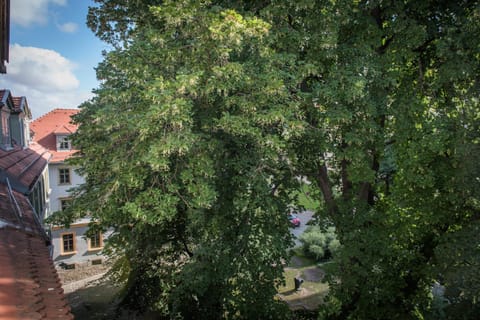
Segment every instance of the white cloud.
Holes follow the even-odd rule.
[[[35,87],[42,90],[62,91],[75,89],[79,86],[79,82],[72,71],[76,65],[55,51],[51,50],[33,47],[25,47],[17,44],[13,44],[10,49],[10,62],[8,66],[8,74],[11,81],[18,83]]]
[[[78,24],[71,22],[66,23],[57,25],[58,29],[63,32],[68,33],[75,33],[78,29]]]
[[[10,7],[12,23],[14,23],[24,27],[27,27],[34,24],[46,24],[48,20],[48,8],[49,4],[66,5],[66,0],[12,0],[11,3],[11,9]]]
[[[6,89],[11,89],[13,96],[26,96],[29,105],[35,118],[55,108],[75,108],[82,102],[92,97],[91,92],[81,92],[79,89],[79,81],[73,72],[76,65],[55,51],[46,49],[31,47],[25,47],[15,44],[10,47],[10,62],[7,67],[7,74],[0,77],[0,87]]]

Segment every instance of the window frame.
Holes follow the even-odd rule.
[[[73,198],[69,197],[60,197],[62,198],[58,198],[60,205],[59,204],[60,210],[58,211],[64,211],[69,207],[65,206],[64,208],[64,202],[68,202],[71,203],[67,206],[70,206],[72,201],[73,201]]]
[[[99,246],[97,247],[92,247],[92,237],[87,237],[88,251],[95,251],[102,250],[104,246],[103,235],[101,231],[99,231],[94,234],[97,235],[98,235],[99,241]]]
[[[71,185],[72,183],[72,181],[71,168],[65,167],[60,167],[62,168],[58,168],[58,185]],[[61,174],[62,170],[67,170],[68,174],[68,182],[62,182],[62,176],[65,176]]]
[[[58,136],[57,137],[57,151],[70,151],[72,148],[71,142],[68,135],[60,135]]]
[[[60,255],[72,255],[77,253],[76,248],[77,250],[76,243],[76,233],[72,231],[70,232],[65,232],[60,234],[60,240],[61,244],[60,247],[61,251]],[[72,237],[72,251],[65,251],[65,243],[64,236],[68,236],[66,235],[71,235]]]

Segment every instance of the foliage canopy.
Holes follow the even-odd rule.
[[[480,111],[479,107],[480,35],[480,7],[478,1],[226,1],[158,1],[96,0],[98,5],[90,9],[88,24],[95,33],[113,46],[96,72],[103,82],[93,100],[84,104],[75,120],[80,126],[74,141],[81,151],[75,161],[87,178],[71,211],[58,218],[68,220],[80,212],[88,213],[101,228],[115,228],[110,250],[120,255],[129,280],[127,298],[145,308],[153,306],[167,317],[252,318],[278,318],[285,314],[273,298],[291,240],[285,213],[291,188],[298,185],[297,176],[307,177],[321,193],[325,205],[319,214],[334,224],[341,244],[331,276],[331,295],[322,316],[333,319],[422,319],[434,314],[430,286],[437,280],[446,286],[449,303],[440,313],[452,318],[460,305],[471,319],[479,314],[479,281],[474,271],[480,264],[478,231],[480,212]]]
[[[285,144],[301,122],[294,119],[295,106],[281,79],[281,66],[268,42],[269,24],[251,15],[243,16],[233,10],[196,1],[165,1],[160,5],[133,9],[120,1],[107,1],[91,11],[89,22],[96,25],[98,35],[116,45],[97,69],[98,76],[103,82],[94,99],[84,105],[76,121],[81,125],[73,140],[81,151],[76,161],[87,182],[77,190],[80,196],[75,202],[77,211],[89,212],[93,220],[104,228],[113,227],[115,231],[109,242],[113,252],[125,257],[121,270],[128,271],[127,301],[144,309],[153,307],[166,315],[188,318],[255,317],[279,317],[274,298],[276,285],[282,281],[282,262],[288,259],[287,248],[292,244],[285,212],[289,200],[283,184],[291,180]],[[115,26],[103,19],[115,19]],[[118,20],[118,13],[126,19]]]

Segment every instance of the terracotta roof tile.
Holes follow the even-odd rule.
[[[71,124],[67,124],[59,127],[55,129],[53,133],[56,134],[71,134],[75,132],[77,128],[77,127]]]
[[[33,133],[33,140],[35,141],[51,152],[52,156],[51,162],[62,162],[77,151],[73,149],[69,151],[57,151],[56,147],[56,135],[63,134],[70,134],[75,132],[78,126],[71,123],[71,117],[80,111],[77,109],[55,109],[36,119],[30,124],[30,128]]]
[[[29,148],[23,149],[22,147],[18,146],[8,151],[0,149],[0,169],[3,169],[8,176],[15,178],[24,186],[28,189],[31,189],[39,176],[43,171],[52,155],[44,148],[36,143],[31,143]]]
[[[19,319],[73,319],[59,279],[50,256],[43,232],[39,225],[34,218],[34,212],[29,205],[28,200],[23,194],[14,191],[9,195],[7,187],[0,183],[0,314],[0,320]],[[20,223],[18,216],[15,212],[17,205],[22,212]]]

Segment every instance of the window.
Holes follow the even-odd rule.
[[[72,233],[66,233],[61,235],[62,244],[61,249],[61,254],[71,254],[75,253],[75,235],[72,231]]]
[[[88,238],[88,249],[91,250],[95,250],[102,249],[103,247],[103,237],[101,233],[102,232],[96,232],[96,233]]]
[[[61,151],[67,151],[71,149],[71,146],[70,141],[67,136],[61,136],[57,137],[57,142],[58,150]]]
[[[103,263],[102,259],[94,259],[96,260],[91,260],[91,264],[94,265],[101,265]]]
[[[71,198],[61,198],[60,201],[60,205],[61,211],[63,211],[67,209],[71,204],[72,200]]]
[[[68,168],[60,168],[59,171],[59,184],[69,184],[71,183],[70,176],[70,169]]]
[[[5,148],[10,146],[11,142],[10,143],[9,113],[1,109],[0,110],[0,115],[1,119],[0,126],[1,129],[0,142]]]

